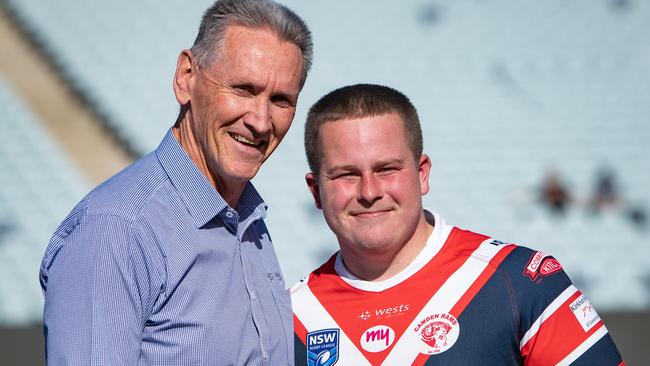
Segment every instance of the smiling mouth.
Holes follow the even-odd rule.
[[[264,141],[263,140],[256,143],[254,141],[250,140],[243,136],[237,134],[229,133],[230,136],[235,140],[242,144],[250,147],[259,148],[263,146],[264,145]]]
[[[369,218],[381,216],[381,215],[389,213],[393,209],[382,209],[384,210],[363,211],[354,211],[350,213],[352,216],[364,218]]]

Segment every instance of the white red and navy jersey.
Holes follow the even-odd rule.
[[[434,230],[419,256],[399,274],[385,281],[371,282],[361,280],[348,272],[338,253],[291,290],[294,316],[296,366],[437,365],[624,365],[623,361],[604,324],[583,294],[574,287],[557,260],[543,253],[447,225],[436,214]]]

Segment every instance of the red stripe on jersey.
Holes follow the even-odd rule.
[[[549,317],[541,324],[538,331],[524,346],[521,350],[522,357],[526,366],[532,366],[556,364],[563,359],[579,346],[591,335],[603,326],[602,320],[599,320],[589,331],[585,332],[572,311],[569,305],[575,300],[583,294],[579,290],[567,300]]]
[[[439,253],[432,258],[428,264],[410,278],[393,287],[377,293],[358,289],[351,286],[338,276],[334,268],[335,258],[332,258],[318,270],[312,273],[308,282],[311,291],[321,304],[327,304],[327,310],[336,321],[340,328],[350,338],[371,364],[378,365],[382,363],[399,340],[399,337],[385,351],[374,353],[365,351],[361,346],[360,341],[364,332],[374,325],[385,325],[391,327],[397,335],[402,335],[421,309],[442,286],[465,262],[487,237],[470,232],[454,228]],[[379,318],[375,312],[378,306],[388,307],[401,305],[405,300],[404,294],[408,294],[409,311],[402,315]],[[369,310],[371,318],[363,320],[358,316]],[[419,285],[423,283],[427,283],[426,288]],[[355,309],[349,308],[352,303]]]
[[[467,306],[490,278],[494,273],[498,267],[505,259],[517,246],[515,245],[509,245],[502,249],[490,262],[490,263],[468,289],[451,310],[449,313],[458,319]],[[431,355],[420,354],[412,364],[414,366],[420,366],[424,365]]]
[[[306,336],[308,332],[307,330],[299,319],[294,315],[293,314],[294,327],[294,331],[295,333],[303,343],[304,344],[306,345]]]

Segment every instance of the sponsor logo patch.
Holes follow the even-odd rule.
[[[589,331],[592,328],[601,320],[599,316],[584,295],[582,295],[568,305],[569,307],[580,324],[585,332]]]
[[[562,270],[561,264],[554,258],[542,252],[538,251],[532,255],[527,264],[523,274],[529,277],[533,281],[537,280],[541,276],[549,276],[553,274]]]
[[[366,310],[367,311],[363,311],[358,317],[359,318],[362,320],[366,320],[370,318],[371,316],[370,312]]]
[[[306,338],[307,348],[307,360],[308,366],[330,366],[335,365],[339,358],[339,341],[340,329],[324,329],[308,333]]]
[[[528,276],[533,280],[537,279],[538,274],[538,270],[540,266],[542,261],[546,255],[543,252],[537,251],[531,257],[524,271],[524,275]]]
[[[410,308],[410,304],[402,304],[398,305],[379,308],[374,309],[372,312],[367,310],[361,312],[357,317],[358,318],[364,321],[373,318],[378,319],[387,318],[404,315],[404,313],[408,312]]]
[[[455,316],[445,313],[430,315],[420,320],[413,331],[417,333],[421,341],[420,346],[420,353],[431,355],[444,352],[454,345],[459,336],[460,330],[460,326]]]
[[[539,273],[544,276],[547,276],[562,270],[562,266],[561,265],[555,258],[550,257],[543,260],[539,268]]]
[[[362,333],[360,340],[360,344],[363,349],[369,352],[380,352],[385,350],[391,346],[395,339],[395,333],[393,329],[385,325],[378,325],[368,329]]]

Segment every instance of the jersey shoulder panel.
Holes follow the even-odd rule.
[[[537,365],[568,364],[580,359],[598,354],[601,359],[620,359],[618,352],[613,344],[601,319],[587,299],[572,283],[559,261],[549,254],[518,245],[500,265],[499,271],[511,287],[517,313],[519,327],[520,349],[525,365]]]
[[[441,251],[448,254],[457,255],[468,256],[472,255],[478,246],[483,245],[490,237],[485,235],[462,229],[457,227],[453,227]]]
[[[289,289],[289,291],[292,296],[301,292],[301,291],[305,291],[305,287],[309,284],[317,283],[321,281],[329,276],[338,276],[334,268],[334,263],[336,259],[338,252],[334,254],[324,263],[305,277],[300,280]]]

